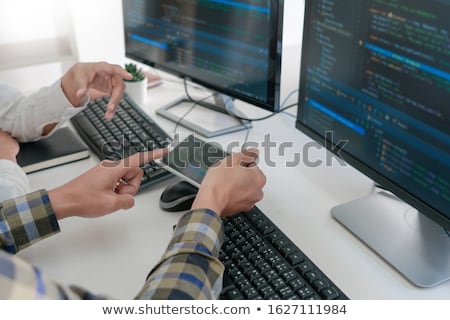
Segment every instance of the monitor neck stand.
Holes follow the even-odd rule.
[[[381,191],[354,201],[335,207],[331,210],[332,216],[375,251],[414,284],[421,287],[432,287],[450,279],[450,237],[441,226],[389,193]]]
[[[160,115],[177,123],[207,138],[213,137],[238,131],[251,129],[252,125],[251,122],[246,120],[241,120],[235,117],[236,116],[243,118],[246,117],[234,107],[234,103],[231,97],[218,93],[214,93],[213,96],[215,104],[204,101],[193,101],[184,97],[158,109],[156,112]],[[219,119],[218,123],[220,128],[214,129],[209,129],[202,125],[202,122],[207,120],[209,116],[205,114],[200,121],[196,120],[192,121],[187,115],[195,104],[210,110],[215,111],[223,115],[216,115]],[[177,114],[171,111],[173,108],[178,106],[184,106],[183,114]],[[223,127],[224,123],[227,123],[226,127]]]

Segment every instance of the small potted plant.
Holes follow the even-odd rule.
[[[133,75],[133,79],[129,80],[125,80],[126,84],[126,88],[125,90],[127,94],[131,97],[131,99],[139,105],[142,106],[146,103],[147,91],[147,78],[145,74],[142,69],[143,68],[138,68],[136,64],[132,63],[126,63],[125,66],[125,70],[129,73]]]

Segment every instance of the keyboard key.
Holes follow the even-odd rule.
[[[244,299],[244,297],[243,295],[240,291],[236,289],[231,289],[233,290],[228,290],[225,295],[225,298],[229,300],[240,300]]]
[[[320,292],[325,289],[329,287],[328,283],[326,281],[322,280],[318,279],[320,280],[316,280],[313,282],[312,283],[313,288],[317,291]]]
[[[329,300],[333,300],[339,298],[339,293],[333,288],[328,288],[321,291],[320,294],[324,299]]]
[[[303,256],[297,252],[292,252],[294,253],[289,254],[286,258],[289,263],[294,266],[304,261]]]

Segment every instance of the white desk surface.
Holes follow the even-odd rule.
[[[450,299],[450,281],[430,289],[424,289],[414,286],[331,217],[330,209],[334,206],[367,194],[371,191],[372,182],[349,166],[342,166],[335,159],[329,167],[322,165],[316,168],[308,167],[303,160],[298,166],[287,168],[285,162],[294,160],[294,153],[302,152],[304,145],[312,141],[295,128],[295,119],[287,115],[280,114],[268,120],[254,123],[249,136],[249,141],[261,144],[265,135],[270,134],[272,142],[292,142],[292,147],[287,149],[283,157],[277,148],[262,149],[260,166],[267,176],[267,184],[264,189],[265,197],[257,206],[268,216],[352,299]],[[46,275],[62,283],[80,285],[96,293],[103,293],[118,299],[131,299],[140,289],[147,274],[159,259],[171,236],[171,229],[182,213],[168,213],[161,210],[158,204],[160,194],[173,180],[167,181],[144,190],[136,196],[136,205],[130,210],[117,212],[99,219],[70,218],[60,222],[62,232],[23,251],[19,255],[44,270]],[[29,175],[33,189],[44,188],[50,189],[62,184],[99,162],[94,154],[88,159]],[[174,123],[157,116],[153,111],[183,94],[182,85],[172,82],[166,82],[160,86],[149,91],[147,104],[144,108],[169,134],[173,135]],[[213,139],[224,146],[233,141],[243,142],[246,132],[239,132]],[[309,155],[309,161],[326,159],[326,150],[311,148]],[[267,113],[251,106],[246,112],[249,117]],[[187,134],[186,130],[179,128],[182,135]],[[272,167],[270,161],[276,163]],[[290,112],[296,112],[295,107]]]

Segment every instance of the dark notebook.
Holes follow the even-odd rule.
[[[89,150],[85,143],[80,139],[74,131],[67,127],[63,127],[58,130],[48,137],[35,142],[23,143],[20,144],[20,150],[17,159],[18,163],[26,173],[29,173],[71,162],[83,159],[89,157]]]

